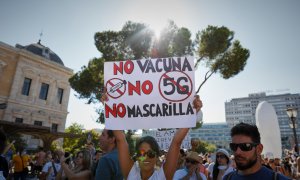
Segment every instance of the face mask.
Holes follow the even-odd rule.
[[[228,167],[225,165],[221,165],[217,167],[219,168],[217,169],[222,170],[224,170]]]

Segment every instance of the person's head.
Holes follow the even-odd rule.
[[[113,131],[111,130],[104,129],[102,133],[99,138],[99,145],[101,150],[105,152],[109,152],[115,148],[116,146],[116,140],[114,136]]]
[[[75,163],[77,167],[82,167],[79,169],[83,170],[90,169],[91,165],[91,155],[89,151],[87,150],[81,150],[83,151],[79,151],[76,155],[76,158]]]
[[[198,147],[200,143],[199,139],[197,138],[191,138],[191,148],[192,150],[196,150]]]
[[[1,128],[0,131],[0,153],[1,155],[6,146],[6,142],[7,138],[5,134]]]
[[[216,153],[215,164],[217,165],[228,166],[230,162],[230,155],[228,151],[224,149],[218,149]]]
[[[245,170],[250,169],[254,167],[261,167],[260,160],[259,161],[263,148],[263,146],[260,141],[260,134],[256,125],[254,125],[243,123],[239,123],[231,129],[231,133],[232,143],[230,143],[230,147],[234,154],[235,158],[236,165],[238,170]]]
[[[60,161],[59,155],[59,151],[57,150],[55,151],[54,151],[52,155],[52,160],[53,158],[54,162],[59,163]],[[51,153],[50,152],[50,154],[51,154]]]
[[[185,165],[187,169],[191,169],[191,168],[199,166],[200,161],[201,161],[200,157],[198,153],[193,151],[191,151],[187,153],[185,160]]]
[[[216,179],[217,178],[220,171],[220,170],[224,170],[228,168],[230,164],[230,155],[228,151],[224,149],[218,149],[216,152],[215,164],[213,170],[213,179]]]
[[[280,166],[280,158],[275,158],[274,160],[274,164],[277,166]]]
[[[142,171],[145,170],[150,170],[154,169],[155,166],[158,159],[159,154],[160,150],[159,146],[157,142],[154,137],[148,136],[144,136],[137,141],[136,145],[137,159],[139,163],[139,165]]]

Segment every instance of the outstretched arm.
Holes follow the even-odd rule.
[[[116,139],[117,145],[119,162],[121,167],[122,173],[124,177],[124,179],[127,179],[127,175],[128,176],[131,169],[134,163],[130,156],[129,147],[127,142],[126,139],[124,132],[121,130],[113,130],[114,135]]]
[[[178,129],[173,138],[168,152],[165,164],[163,166],[166,179],[172,179],[174,174],[176,170],[177,161],[179,157],[180,147],[182,142],[189,130],[189,128],[182,128]],[[198,95],[196,95],[194,100],[193,103],[194,107],[196,110],[196,112],[200,111],[201,107],[202,107],[202,103]]]

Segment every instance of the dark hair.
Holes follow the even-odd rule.
[[[71,153],[66,151],[64,154],[64,157],[69,159],[65,160],[65,163],[69,165],[71,160],[72,159],[68,158],[71,154],[69,154]]]
[[[111,130],[107,130],[107,133],[110,138],[113,138],[114,136],[113,131]]]
[[[236,125],[231,129],[231,137],[235,136],[236,135],[243,135],[251,137],[251,138],[254,143],[261,143],[261,141],[260,134],[256,125],[248,124],[244,123],[240,123]]]
[[[76,157],[78,157],[80,153],[82,154],[83,158],[82,165],[82,169],[79,171],[88,170],[89,170],[91,166],[91,161],[92,163],[90,151],[84,149],[82,150],[78,152],[77,151]]]
[[[150,136],[145,136],[141,138],[137,141],[135,149],[137,150],[135,151],[139,151],[139,148],[142,143],[146,143],[149,144],[152,150],[155,151],[157,156],[159,155],[160,149],[158,144],[154,137]]]
[[[212,171],[213,175],[213,180],[217,180],[218,175],[219,171],[218,167],[219,165],[217,160],[217,156],[215,159],[215,163],[213,167],[213,173]],[[228,167],[229,165],[230,161],[229,163],[229,158],[225,155],[227,162]],[[219,152],[223,154],[225,153]]]
[[[114,138],[115,137],[113,131],[114,130],[107,130],[108,137],[110,138]],[[116,145],[116,138],[114,142]]]
[[[2,129],[0,129],[0,153],[1,155],[6,146],[6,142],[7,138],[5,133],[4,133]]]
[[[180,153],[182,156],[186,156],[186,154],[184,150],[185,149],[180,149]]]

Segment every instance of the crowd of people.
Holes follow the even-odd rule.
[[[0,130],[0,177],[9,179],[22,180],[31,177],[31,178],[51,180],[58,179],[67,179],[71,180],[75,179],[86,180],[92,179],[107,180],[121,180],[125,179],[132,180],[196,180],[226,180],[271,179],[283,180],[290,179],[300,179],[300,157],[287,156],[282,161],[278,158],[271,159],[262,156],[263,146],[260,140],[260,134],[256,125],[241,123],[234,126],[231,130],[231,135],[232,141],[229,145],[231,154],[225,149],[218,149],[212,153],[203,155],[196,152],[195,147],[189,150],[180,149],[181,144],[188,132],[190,128],[178,128],[173,138],[170,146],[167,151],[160,150],[159,146],[154,137],[148,136],[140,138],[136,143],[135,155],[131,156],[124,132],[120,130],[110,130],[104,129],[99,138],[99,145],[101,150],[95,150],[92,144],[87,144],[87,146],[73,156],[70,153],[59,150],[52,152],[46,152],[41,148],[36,154],[34,159],[30,159],[23,149],[18,149],[15,155],[8,162],[5,156],[8,147],[12,144],[6,145],[6,135]],[[198,112],[202,106],[201,100],[197,96],[193,103],[194,107]],[[8,176],[11,172],[13,176]]]

